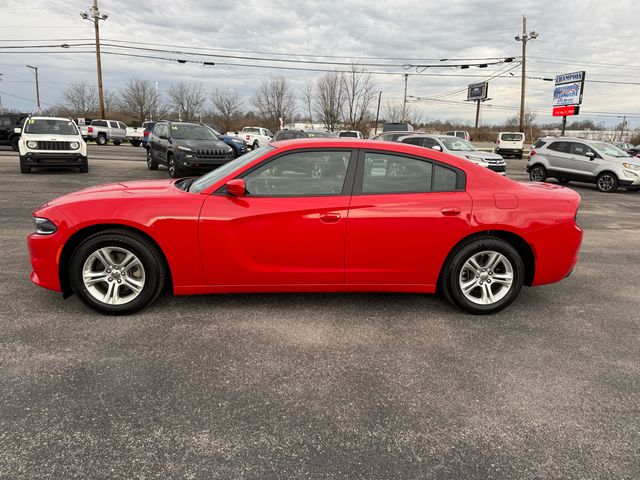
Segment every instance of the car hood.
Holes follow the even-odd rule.
[[[204,150],[221,149],[226,151],[230,149],[223,141],[213,140],[175,140],[175,146],[181,146],[189,148],[193,150]]]
[[[149,180],[102,184],[80,190],[58,197],[39,207],[36,211],[40,210],[46,207],[61,206],[68,204],[89,201],[102,200],[112,198],[121,198],[124,196],[131,198],[135,197],[148,198],[167,195],[170,191],[179,191],[174,185],[175,180],[171,179],[162,179],[160,180]]]
[[[57,141],[80,142],[80,135],[61,135],[53,133],[47,134],[35,134],[27,133],[22,135],[23,138],[28,141]]]
[[[504,159],[501,155],[490,152],[488,152],[477,150],[471,150],[469,151],[451,151],[452,154],[462,157],[466,158],[467,155],[472,156],[479,157],[484,159],[499,160]]]

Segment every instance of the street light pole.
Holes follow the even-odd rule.
[[[40,97],[39,92],[39,78],[38,71],[39,67],[28,65],[26,65],[26,67],[31,69],[34,71],[35,75],[36,92],[37,108],[37,113],[41,113]]]
[[[522,35],[517,35],[515,38],[516,41],[522,42],[522,54],[521,63],[522,67],[521,78],[521,96],[520,107],[519,130],[520,132],[524,132],[525,104],[526,66],[526,46],[527,42],[538,37],[538,33],[532,31],[527,34],[526,18],[523,14],[523,22]]]
[[[407,99],[407,87],[409,74],[404,74],[404,97],[402,111],[402,118],[401,122],[405,122],[406,121]]]
[[[108,14],[100,14],[98,6],[97,0],[94,0],[94,2],[90,12],[81,12],[81,17],[86,20],[90,21],[94,23],[96,53],[98,84],[98,88],[100,111],[101,118],[105,120],[105,109],[102,76],[101,58],[100,51],[99,20],[105,20],[108,18]]]
[[[379,119],[380,106],[382,94],[382,91],[379,92],[379,93],[377,105],[376,116],[374,131],[374,135],[377,134],[378,125]]]

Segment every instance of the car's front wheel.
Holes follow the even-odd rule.
[[[88,238],[77,247],[70,261],[68,273],[72,288],[82,301],[94,309],[104,313],[116,315],[133,313],[147,306],[157,297],[163,286],[165,278],[164,265],[159,252],[148,240],[134,233],[122,230],[109,230],[94,235]]]
[[[180,178],[185,175],[183,171],[178,164],[174,155],[170,154],[168,157],[167,163],[169,172],[171,178]]]
[[[446,262],[441,280],[441,289],[448,300],[459,308],[473,314],[488,314],[497,312],[508,306],[518,295],[524,282],[524,263],[518,251],[509,243],[499,238],[493,237],[483,237],[470,240],[459,247]]]
[[[615,192],[618,188],[618,179],[614,173],[608,172],[603,172],[597,177],[596,182],[597,189],[602,192],[609,193]]]

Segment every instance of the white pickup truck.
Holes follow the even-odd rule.
[[[244,127],[237,137],[245,141],[247,145],[253,149],[266,145],[273,139],[273,135],[268,129],[260,127]]]
[[[119,145],[125,141],[129,141],[132,146],[136,147],[140,146],[144,137],[144,128],[140,127],[129,127],[122,122],[111,120],[94,120],[88,125],[80,125],[79,128],[82,136],[85,141],[95,141],[100,145],[105,145],[110,139],[115,145]]]

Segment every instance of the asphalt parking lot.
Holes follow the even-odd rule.
[[[583,196],[579,219],[585,233],[580,262],[572,275],[560,284],[525,290],[509,309],[490,318],[464,315],[437,297],[405,294],[266,294],[163,298],[142,313],[127,317],[105,317],[88,310],[75,296],[68,299],[30,284],[26,236],[32,231],[31,210],[51,198],[89,185],[114,181],[169,177],[166,169],[147,171],[142,147],[89,146],[90,172],[41,171],[21,176],[16,153],[0,150],[0,366],[0,478],[312,478],[449,478],[453,479],[532,478],[637,479],[640,471],[640,299],[637,269],[640,237],[640,193],[601,194],[592,186],[571,186]],[[507,160],[509,177],[525,181],[525,160]]]

